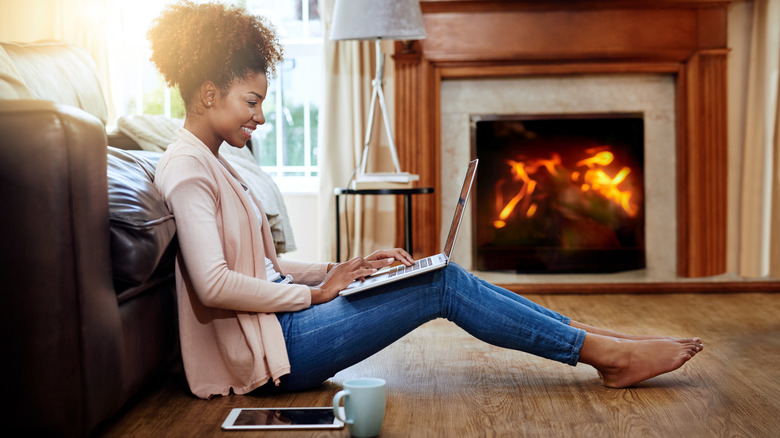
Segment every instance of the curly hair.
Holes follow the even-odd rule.
[[[169,86],[178,88],[188,108],[201,84],[206,81],[212,81],[223,93],[237,80],[245,79],[250,73],[276,74],[276,65],[283,60],[282,50],[274,27],[263,18],[249,14],[245,9],[213,3],[199,4],[186,0],[167,7],[153,23],[147,34],[151,44],[152,54],[151,59]]]

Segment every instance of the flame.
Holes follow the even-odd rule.
[[[576,163],[576,166],[586,166],[590,168],[597,165],[605,166],[611,164],[614,159],[614,155],[608,151],[600,151],[602,152],[597,152],[591,157],[582,160]],[[594,149],[590,149],[585,151],[591,153],[592,153]]]
[[[564,167],[559,154],[553,154],[550,159],[539,159],[527,161],[505,160],[509,166],[513,182],[522,184],[516,195],[508,202],[504,204],[503,189],[506,181],[502,179],[495,185],[496,195],[496,209],[499,213],[493,224],[497,230],[506,226],[506,221],[517,208],[527,218],[533,217],[537,211],[538,205],[530,199],[537,187],[538,182],[531,176],[537,173],[541,168],[545,168],[550,175],[558,178],[565,177],[584,193],[597,193],[619,205],[630,217],[634,217],[638,212],[639,208],[631,202],[633,193],[629,190],[624,190],[619,187],[627,178],[631,171],[630,167],[622,167],[614,176],[610,176],[605,168],[614,162],[614,154],[607,147],[589,148],[585,152],[591,155],[575,163],[576,169],[570,171]]]
[[[526,217],[531,218],[529,217],[533,217],[537,209],[537,205],[536,203],[532,203],[526,213]]]

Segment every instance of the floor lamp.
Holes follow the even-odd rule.
[[[380,48],[380,40],[385,39],[410,41],[425,38],[426,34],[423,22],[419,0],[336,0],[330,36],[331,40],[375,40],[376,48],[376,70],[372,85],[372,94],[366,135],[355,181],[368,181],[409,182],[418,177],[401,171],[383,91],[384,73],[384,55]],[[389,142],[395,173],[368,174],[366,170],[375,109],[378,100]]]

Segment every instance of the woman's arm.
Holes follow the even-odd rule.
[[[311,286],[318,285],[324,280],[330,268],[331,263],[311,263],[287,260],[280,258],[278,261],[280,267],[285,275],[292,275],[296,284],[302,284]]]
[[[175,216],[181,259],[180,267],[190,290],[194,292],[204,305],[234,310],[260,312],[296,311],[311,305],[311,293],[309,287],[302,285],[273,283],[231,270],[223,250],[222,234],[217,220],[219,200],[217,185],[203,165],[193,156],[172,156],[166,164],[165,171],[158,185],[166,203]],[[249,241],[231,242],[235,245],[250,245]],[[262,252],[256,256],[263,257]]]

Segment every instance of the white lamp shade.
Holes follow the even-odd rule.
[[[330,36],[331,40],[391,39],[400,40],[412,40],[423,39],[426,35],[419,0],[336,0],[333,15],[332,27]]]

